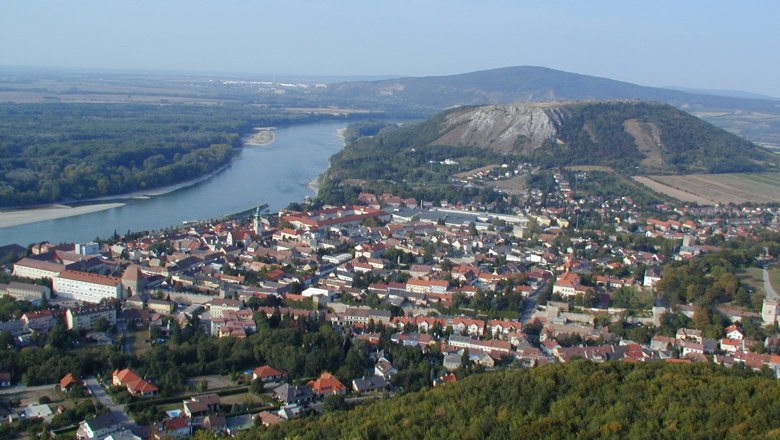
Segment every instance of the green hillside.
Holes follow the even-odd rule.
[[[427,439],[614,438],[637,439],[675,438],[694,439],[733,438],[777,438],[780,434],[780,384],[776,380],[739,369],[728,370],[712,364],[620,363],[595,364],[584,362],[550,365],[528,370],[503,371],[472,376],[458,383],[410,394],[384,401],[362,405],[351,411],[331,413],[319,418],[289,422],[270,428],[259,427],[238,437],[246,439]]]
[[[643,102],[607,101],[563,104],[540,104],[517,106],[462,107],[443,112],[422,123],[386,128],[377,132],[375,126],[371,136],[359,137],[360,130],[350,137],[346,148],[332,158],[328,177],[332,182],[350,179],[405,183],[413,185],[445,185],[452,174],[491,163],[499,163],[511,159],[532,161],[543,166],[598,165],[610,166],[626,174],[647,173],[661,174],[707,172],[715,173],[776,170],[779,158],[766,150],[669,105]],[[437,163],[448,158],[458,159],[458,166],[443,167]]]

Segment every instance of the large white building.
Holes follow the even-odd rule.
[[[34,279],[47,278],[56,278],[61,272],[65,270],[65,266],[61,264],[45,261],[37,260],[29,258],[23,258],[23,259],[14,264],[13,275],[23,277]]]
[[[57,277],[53,278],[53,289],[55,294],[59,297],[72,299],[85,302],[98,303],[104,299],[123,299],[123,291],[122,278],[94,274],[83,272],[65,270]]]

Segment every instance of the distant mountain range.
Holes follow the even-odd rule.
[[[412,77],[371,81],[354,81],[335,83],[308,93],[329,104],[341,106],[358,106],[377,109],[411,108],[433,112],[457,106],[535,102],[585,100],[637,100],[663,102],[694,114],[732,132],[759,142],[780,143],[780,100],[768,99],[752,99],[688,92],[663,88],[646,87],[620,81],[572,73],[542,67],[522,66],[495,69],[448,76]]]

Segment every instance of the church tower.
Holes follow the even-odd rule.
[[[254,218],[253,222],[254,232],[256,235],[260,235],[262,230],[262,223],[260,215],[260,207],[258,206],[255,212]]]

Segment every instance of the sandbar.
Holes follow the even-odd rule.
[[[12,210],[0,210],[0,228],[4,228],[26,224],[92,213],[124,206],[124,203],[106,203],[100,204],[72,207],[61,205],[55,205],[39,208]]]
[[[275,141],[275,134],[273,130],[274,129],[264,128],[249,135],[247,140],[243,143],[247,145],[258,146],[265,146],[270,144]]]

